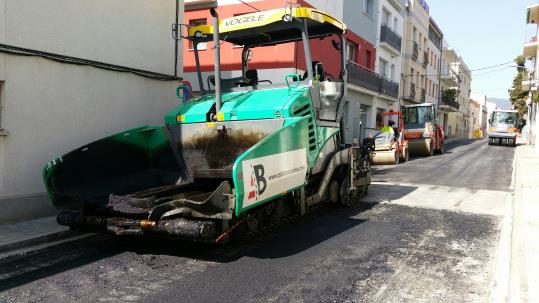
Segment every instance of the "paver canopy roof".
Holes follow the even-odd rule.
[[[237,16],[221,20],[219,25],[220,39],[237,45],[250,46],[264,46],[301,40],[302,36],[297,22],[288,22],[293,19],[305,20],[307,24],[307,30],[310,38],[329,36],[333,34],[341,34],[346,32],[347,28],[345,24],[339,20],[324,12],[315,9],[298,7],[290,9],[276,9]],[[213,29],[213,25],[201,25],[189,29],[189,39],[200,42],[212,41]]]

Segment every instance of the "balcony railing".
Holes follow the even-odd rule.
[[[416,95],[416,85],[413,83],[411,83],[410,86],[410,91],[409,98],[407,99],[414,101],[415,101]]]
[[[353,62],[348,61],[347,65],[348,75],[348,79],[350,83],[394,98],[398,98],[399,87],[399,83],[390,80],[368,69]]]
[[[416,42],[412,42],[413,47],[412,50],[412,60],[417,61],[419,56],[419,47],[417,43]]]
[[[399,35],[390,28],[385,24],[381,24],[380,40],[381,42],[385,42],[387,43],[398,51],[400,52],[401,50],[402,37]]]
[[[459,83],[459,77],[455,71],[449,65],[445,65],[447,66],[442,67],[441,72],[441,76],[442,80],[448,80],[452,81],[457,84]]]
[[[380,93],[391,97],[398,98],[399,88],[399,83],[395,82],[384,77],[380,77],[380,89],[379,91]]]
[[[379,87],[379,76],[374,72],[366,68],[355,63],[349,61],[347,64],[348,76],[349,82],[356,85],[375,91],[378,91]]]
[[[446,105],[450,106],[456,109],[457,111],[459,108],[459,103],[453,98],[443,98],[442,96],[442,103]]]

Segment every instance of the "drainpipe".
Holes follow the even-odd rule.
[[[219,28],[219,18],[218,13],[214,7],[210,8],[210,12],[213,18],[213,34],[214,56],[214,63],[215,83],[216,105],[216,115],[220,111],[222,103],[221,96],[221,82],[220,59],[220,46],[219,35],[220,37]]]

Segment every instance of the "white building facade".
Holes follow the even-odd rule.
[[[429,35],[427,51],[425,55],[427,60],[427,68],[425,100],[428,103],[439,105],[440,93],[440,84],[442,43],[443,34],[433,19],[429,18]]]
[[[400,83],[402,63],[402,53],[405,22],[405,1],[401,0],[380,0],[379,3],[376,48],[376,71],[382,78],[396,83]],[[374,106],[377,110],[379,115],[381,110],[386,111],[391,109],[397,111],[399,107],[398,103],[401,96],[400,89],[397,96],[379,95],[374,99]],[[380,121],[380,116],[376,118]]]
[[[527,126],[526,125],[527,131],[528,143],[535,146],[536,153],[539,154],[539,144],[536,143],[539,135],[539,102],[533,100],[538,100],[537,94],[538,94],[539,83],[538,79],[539,73],[539,64],[538,60],[539,56],[539,42],[536,40],[539,35],[539,3],[532,5],[528,6],[527,11],[527,24],[535,24],[534,35],[524,46],[523,55],[531,62],[527,79],[522,84],[522,89],[529,92],[527,103],[528,107]]]
[[[440,117],[438,121],[442,121],[444,133],[448,136],[455,132],[456,126],[456,120],[452,125],[449,118],[450,113],[454,113],[459,111],[458,95],[456,96],[444,94],[444,91],[453,90],[458,91],[460,83],[457,68],[458,54],[450,47],[444,38],[442,41],[442,59],[440,69],[440,85],[441,89],[440,92],[441,96],[439,106],[439,113]]]
[[[26,219],[52,214],[53,210],[46,196],[42,178],[42,168],[50,160],[84,144],[126,129],[147,124],[162,124],[164,114],[178,102],[175,97],[175,89],[182,70],[182,54],[181,43],[176,43],[171,37],[171,24],[183,19],[183,1],[156,0],[152,1],[136,0],[80,1],[60,0],[41,1],[37,0],[0,0],[0,223]]]
[[[402,59],[401,53],[402,47],[402,39],[404,31],[404,2],[395,0],[380,0],[379,5],[378,31],[376,64],[379,75],[395,82],[400,82]]]

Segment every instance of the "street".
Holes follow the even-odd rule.
[[[488,146],[485,140],[462,140],[447,142],[445,154],[426,158],[413,158],[396,166],[376,166],[373,173],[373,183],[367,196],[351,208],[327,207],[291,226],[272,233],[250,243],[236,243],[220,246],[157,239],[119,238],[106,235],[97,235],[47,248],[21,256],[0,260],[0,302],[268,302],[484,302],[489,300],[498,274],[497,261],[504,218],[509,210],[512,197],[512,183],[514,148],[506,146]]]

